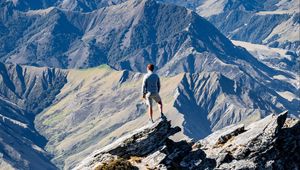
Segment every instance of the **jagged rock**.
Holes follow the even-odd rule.
[[[170,123],[163,120],[160,120],[157,122],[149,128],[143,129],[143,131],[141,131],[135,134],[123,141],[121,145],[116,145],[115,149],[110,149],[108,152],[114,155],[117,155],[123,157],[128,157],[132,155],[139,156],[144,156],[160,146],[165,142],[168,137],[180,131],[180,127],[172,128],[171,127]]]
[[[299,169],[299,145],[300,133],[299,120],[293,119],[286,120],[287,116],[287,111],[277,115],[272,115],[253,123],[246,127],[243,125],[233,125],[215,132],[206,138],[194,144],[183,141],[175,142],[167,138],[171,135],[178,132],[178,128],[170,128],[170,122],[161,120],[157,121],[155,124],[144,127],[131,134],[129,134],[93,154],[76,167],[75,169],[89,169],[107,162],[121,158],[131,162],[132,164],[140,169],[234,169]],[[131,161],[133,156],[141,158],[138,161]]]
[[[167,155],[164,153],[160,151],[157,151],[152,154],[143,159],[142,163],[145,165],[148,165],[148,168],[153,169],[159,166],[163,166],[160,163],[165,159]]]
[[[121,157],[129,159],[132,156],[136,156],[140,157],[145,156],[152,152],[156,153],[152,157],[159,155],[163,157],[165,156],[155,152],[158,148],[162,147],[165,142],[168,138],[170,136],[180,131],[180,127],[171,128],[171,123],[163,119],[160,119],[153,124],[150,124],[146,126],[120,138],[111,144],[96,152],[82,162],[79,166],[75,167],[75,169],[90,169],[104,162],[106,162],[117,157]],[[148,157],[148,161],[152,158]]]
[[[212,134],[206,138],[198,142],[194,146],[194,150],[183,160],[182,165],[189,163],[189,169],[199,168],[199,162],[202,162],[207,159],[212,159],[216,161],[216,169],[263,169],[268,167],[272,167],[293,169],[300,166],[296,165],[299,159],[299,152],[294,149],[299,147],[299,132],[297,135],[299,121],[296,123],[290,120],[290,123],[293,127],[286,131],[282,128],[287,116],[287,112],[283,112],[277,116],[275,115],[270,115],[263,119],[253,123],[245,128],[241,125],[231,126],[218,131]],[[283,161],[282,153],[288,152],[287,148],[283,148],[286,147],[294,151],[289,158],[284,157]],[[194,153],[205,151],[201,156],[193,157]],[[277,159],[285,163],[277,163]],[[292,164],[291,166],[287,165],[288,161]],[[224,135],[226,140],[219,140],[224,139]],[[206,154],[206,157],[202,156]]]

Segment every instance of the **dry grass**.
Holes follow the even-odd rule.
[[[120,159],[116,159],[111,161],[107,163],[105,163],[102,165],[97,166],[95,169],[96,170],[136,170],[138,169],[129,162],[129,161],[122,158],[118,158]]]
[[[140,163],[141,163],[141,162],[143,158],[142,157],[132,156],[131,156],[129,161],[131,162]]]

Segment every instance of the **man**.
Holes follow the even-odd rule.
[[[154,69],[154,65],[152,64],[148,64],[147,67],[147,74],[144,75],[143,83],[142,88],[143,97],[141,98],[145,99],[147,104],[149,108],[150,121],[153,123],[154,123],[153,118],[153,111],[152,107],[153,103],[153,100],[158,103],[161,114],[161,118],[165,119],[165,117],[163,113],[163,107],[161,99],[159,94],[160,88],[160,80],[158,75],[154,73],[153,74]]]

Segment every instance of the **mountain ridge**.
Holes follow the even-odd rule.
[[[43,149],[48,141],[37,131],[33,122],[36,114],[40,112],[45,107],[51,104],[53,97],[50,95],[56,95],[57,91],[53,87],[60,88],[60,84],[63,79],[59,79],[59,74],[56,75],[55,69],[24,67],[17,65],[6,65],[0,63],[0,118],[0,130],[1,136],[0,140],[1,160],[0,168],[16,169],[38,169],[43,168],[52,169],[56,169],[56,166],[49,160],[53,157]],[[8,167],[4,165],[8,163]]]

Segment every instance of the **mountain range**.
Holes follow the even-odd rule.
[[[294,16],[293,6],[287,6],[295,1],[275,1],[270,4],[259,1],[251,3],[247,1],[183,1],[179,0],[167,1],[142,0],[114,1],[55,0],[51,1],[42,0],[37,3],[31,0],[0,0],[0,7],[0,117],[1,134],[0,141],[0,168],[35,169],[42,167],[49,169],[71,169],[78,165],[80,161],[92,152],[147,124],[148,117],[146,104],[141,99],[141,82],[145,66],[149,63],[155,64],[162,83],[162,96],[166,116],[172,121],[172,125],[179,127],[183,130],[172,137],[175,141],[183,139],[195,141],[204,138],[210,134],[232,124],[243,123],[247,125],[272,113],[279,113],[288,109],[291,117],[299,118],[300,93],[299,82],[299,59],[297,42],[290,38],[292,46],[271,45],[279,39],[273,38],[273,42],[263,43],[263,39],[251,36],[257,31],[266,33],[249,22],[249,26],[234,34],[228,33],[237,28],[234,21],[245,22],[249,19],[237,19],[239,14],[247,13],[247,17],[264,23],[265,16],[277,17],[278,10],[283,10],[284,6],[291,12],[283,19],[273,23],[279,25]],[[287,48],[286,49],[270,48],[265,45]],[[214,14],[202,13],[208,11],[220,11]],[[297,28],[297,22],[292,24],[292,28]],[[291,32],[290,36],[297,39]],[[254,19],[258,16],[264,19]]]
[[[261,1],[257,0],[251,1],[229,0],[222,0],[218,1],[214,0],[207,0],[201,5],[197,7],[197,13],[206,18],[211,22],[228,37],[234,40],[246,41],[248,42],[267,45],[271,47],[278,47],[293,51],[295,53],[299,56],[300,54],[300,34],[299,36],[300,28],[300,20],[299,1],[295,0],[273,0]]]
[[[224,34],[228,37],[235,40],[251,42],[252,43],[264,44],[269,46],[282,48],[293,51],[299,56],[299,45],[300,41],[299,28],[299,1],[295,0],[275,0],[261,1],[257,0],[251,1],[229,0],[222,0],[218,1],[214,0],[193,0],[189,1],[183,0],[159,0],[159,2],[174,4],[186,7],[195,11],[200,15],[206,18],[212,23]],[[94,0],[89,1],[81,0],[44,0],[37,3],[31,0],[25,0],[21,1],[15,0],[2,0],[1,4],[9,4],[12,8],[24,11],[41,9],[45,9],[53,6],[70,11],[90,12],[105,7],[125,2],[125,0],[108,0],[110,1]]]

